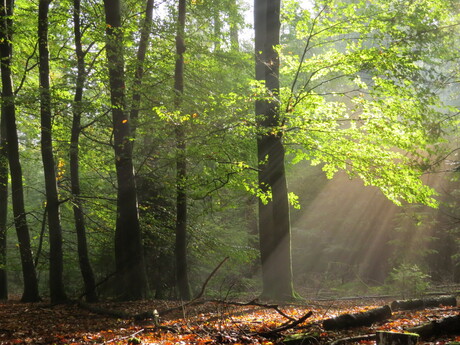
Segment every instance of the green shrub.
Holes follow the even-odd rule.
[[[390,286],[392,291],[402,296],[402,298],[418,297],[424,294],[429,287],[429,282],[430,276],[426,274],[416,265],[405,264],[401,264],[401,265],[393,269],[389,276],[390,282]]]

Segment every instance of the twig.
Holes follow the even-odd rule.
[[[220,268],[229,258],[230,257],[225,257],[216,267],[207,278],[202,286],[201,290],[195,298],[190,301],[191,302],[192,302],[202,297],[205,291],[205,289],[207,285],[211,279]]]
[[[140,330],[134,333],[127,336],[122,337],[118,338],[114,338],[110,340],[104,342],[104,344],[108,344],[113,342],[116,341],[118,342],[119,341],[127,339],[130,339],[143,332],[144,330],[145,329],[140,329]]]
[[[310,317],[313,313],[314,312],[310,311],[303,316],[299,319],[287,324],[271,330],[266,332],[259,332],[255,334],[257,334],[265,337],[269,337],[277,334],[286,330],[291,329],[295,327],[303,322]]]
[[[220,268],[229,258],[230,257],[225,257],[216,267],[210,274],[207,278],[203,284],[200,292],[191,300],[186,303],[182,304],[181,305],[181,306],[168,309],[161,311],[160,310],[160,315],[163,315],[179,309],[182,309],[188,306],[193,305],[200,303],[198,301],[203,295],[205,291],[207,285],[211,279]],[[200,302],[203,303],[205,302]]]
[[[288,315],[281,310],[280,310],[278,305],[274,304],[266,304],[260,303],[255,300],[252,300],[248,302],[237,302],[218,300],[211,300],[211,302],[214,302],[224,304],[240,306],[257,306],[269,309],[273,309],[281,315],[286,318],[292,322],[296,321],[296,319]]]

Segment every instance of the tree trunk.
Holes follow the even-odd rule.
[[[0,47],[2,90],[2,98],[3,112],[6,129],[8,160],[10,169],[12,201],[14,221],[18,240],[22,269],[24,285],[24,289],[22,297],[22,302],[35,302],[40,300],[38,289],[38,283],[31,248],[29,230],[25,212],[22,168],[20,163],[18,137],[16,123],[15,103],[11,73],[12,34],[12,20],[14,0],[5,0],[0,6]]]
[[[6,142],[6,131],[4,111],[3,103],[2,101],[0,124],[0,300],[8,300],[8,295],[7,272],[6,266],[7,262],[6,258],[7,252],[7,246],[6,244],[7,234],[8,186],[8,160]]]
[[[94,275],[89,259],[85,221],[80,194],[79,161],[79,140],[81,129],[81,117],[82,109],[83,89],[85,81],[85,55],[82,48],[80,20],[80,0],[74,0],[74,34],[77,65],[77,71],[76,86],[74,98],[73,115],[71,134],[69,158],[70,164],[71,194],[72,192],[73,209],[77,239],[79,264],[83,279],[85,288],[85,297],[88,302],[94,302],[98,300]]]
[[[231,50],[234,51],[239,51],[240,47],[239,46],[239,28],[238,21],[236,18],[238,14],[238,5],[237,0],[232,0],[230,6],[229,14],[230,36]]]
[[[117,215],[115,237],[115,250],[116,268],[118,280],[117,284],[121,298],[127,300],[135,300],[142,299],[146,296],[147,288],[147,282],[137,205],[137,196],[132,158],[132,149],[130,125],[126,110],[125,97],[124,63],[123,50],[123,37],[121,25],[121,17],[120,0],[104,0],[104,4],[106,19],[106,36],[107,40],[106,49],[109,73],[114,139],[114,149],[116,162],[117,186]]]
[[[256,114],[259,130],[259,136],[257,142],[259,169],[259,188],[265,193],[272,196],[267,201],[259,200],[259,231],[263,286],[262,297],[279,300],[288,300],[294,298],[292,278],[291,247],[291,236],[288,195],[284,163],[284,148],[282,142],[282,134],[279,128],[281,126],[279,97],[279,57],[274,47],[279,44],[280,17],[280,1],[255,0],[255,43],[256,65],[256,79],[265,82],[268,93],[272,95],[272,100],[260,100],[256,102]]]
[[[352,314],[345,314],[338,316],[334,318],[324,320],[322,324],[325,330],[335,330],[344,329],[352,327],[370,326],[374,323],[386,320],[391,317],[392,313],[391,308],[387,305],[377,308],[372,309],[365,312]]]
[[[176,141],[176,228],[175,250],[177,286],[179,291],[179,295],[182,300],[189,300],[191,296],[188,277],[187,256],[187,189],[186,185],[187,177],[186,146],[186,132],[185,125],[179,120],[175,127]],[[186,0],[179,0],[178,7],[178,20],[177,25],[176,48],[175,79],[174,87],[175,97],[175,106],[176,110],[181,111],[184,88],[184,59],[185,45],[184,38],[186,15]]]
[[[153,8],[154,2],[153,0],[147,0],[145,12],[145,17],[144,22],[141,28],[141,35],[138,49],[137,53],[135,73],[134,77],[132,98],[131,105],[130,116],[132,137],[135,138],[136,131],[138,124],[138,119],[141,96],[142,81],[144,73],[144,63],[148,45],[149,40],[150,32],[152,25]]]
[[[49,70],[48,31],[48,16],[50,0],[39,0],[38,34],[39,42],[39,70],[40,92],[41,137],[41,149],[44,171],[46,199],[48,210],[48,219],[50,250],[49,257],[50,266],[49,271],[50,298],[52,303],[61,303],[67,300],[64,288],[63,279],[63,262],[62,239],[62,233],[60,217],[60,209],[58,195],[57,178],[53,153],[52,130],[51,97],[50,89]]]
[[[222,36],[222,27],[221,14],[219,10],[215,9],[214,17],[213,20],[214,36],[213,41],[214,39],[214,52],[218,52],[221,50]]]

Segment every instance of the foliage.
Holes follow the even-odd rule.
[[[417,265],[401,264],[400,266],[393,268],[389,276],[389,280],[393,291],[401,295],[403,299],[410,297],[420,297],[428,289],[429,285],[429,280],[430,276],[424,273],[420,269]]]
[[[376,222],[371,222],[370,215],[359,224],[350,216],[365,207],[368,200],[345,199],[354,209],[341,205],[342,212],[330,215],[329,204],[316,209],[309,218],[336,219],[330,230],[323,220],[312,226],[302,216],[302,212],[312,207],[329,181],[316,175],[320,169],[336,181],[344,181],[343,171],[351,178],[361,178],[365,185],[375,185],[396,204],[419,203],[435,206],[441,201],[441,210],[458,210],[458,186],[448,201],[435,196],[434,190],[422,183],[420,177],[434,169],[433,163],[446,155],[443,142],[457,137],[456,90],[450,81],[457,80],[458,64],[454,47],[458,45],[456,1],[420,0],[410,2],[398,0],[374,2],[355,0],[314,1],[308,7],[298,0],[283,1],[281,59],[281,114],[283,125],[272,130],[281,132],[288,152],[290,180],[291,202],[301,210],[293,209],[295,270],[298,284],[319,286],[348,284],[365,270],[360,263],[366,261],[365,249]],[[136,136],[133,140],[136,178],[139,192],[139,211],[153,297],[174,298],[173,258],[175,203],[173,190],[175,175],[174,124],[181,123],[187,130],[187,160],[189,168],[186,186],[190,193],[189,212],[189,247],[193,288],[197,290],[218,261],[231,256],[211,286],[213,295],[238,294],[245,290],[257,290],[258,268],[256,214],[256,196],[266,201],[270,197],[257,189],[256,130],[253,106],[255,100],[270,98],[263,86],[253,83],[253,51],[249,42],[235,46],[233,29],[244,27],[243,3],[239,1],[189,1],[189,19],[186,32],[184,112],[175,112],[173,86],[176,5],[174,1],[156,1],[145,66],[139,117],[136,121]],[[83,42],[87,67],[82,109],[82,133],[80,143],[80,172],[83,206],[87,223],[90,257],[99,281],[107,280],[99,292],[106,297],[111,295],[115,217],[116,182],[109,100],[102,2],[82,1]],[[41,286],[46,291],[49,246],[47,233],[42,234],[44,203],[44,182],[39,150],[38,84],[36,43],[37,5],[34,1],[16,0],[13,67],[22,163],[32,241],[36,253],[41,240],[44,244],[37,260]],[[65,269],[69,292],[77,296],[81,287],[71,203],[68,153],[76,69],[72,28],[72,1],[63,0],[50,3],[50,42],[54,152],[58,170],[65,248]],[[430,232],[435,223],[432,213],[417,208],[412,212],[418,224],[404,229],[399,219],[390,221],[387,228],[408,230],[391,235],[392,243],[402,245],[411,237],[424,244],[423,259],[415,253],[410,261],[418,263],[442,251],[432,247],[439,235]],[[128,100],[133,92],[142,1],[124,0],[123,17]],[[16,241],[9,233],[8,269],[13,291],[20,283]],[[452,238],[458,237],[458,229],[450,228]],[[459,251],[456,247],[448,252],[457,258]],[[360,228],[364,234],[357,240]],[[345,200],[335,194],[335,200]]]
[[[313,165],[320,165],[330,179],[337,171],[344,170],[352,177],[359,177],[368,185],[375,185],[391,200],[400,206],[403,200],[411,203],[420,202],[432,206],[437,206],[432,189],[424,185],[420,179],[433,146],[440,139],[430,131],[450,111],[442,106],[438,97],[428,89],[435,79],[443,80],[442,74],[433,74],[433,66],[447,50],[432,32],[444,34],[443,26],[452,24],[449,5],[438,1],[431,2],[429,7],[437,10],[432,12],[425,10],[426,3],[418,2],[403,10],[399,1],[367,4],[359,1],[318,1],[313,8],[302,9],[290,1],[284,16],[295,20],[289,30],[294,39],[279,49],[282,53],[282,71],[286,85],[282,91],[284,125],[282,130],[294,163],[309,159]],[[299,52],[292,49],[295,41],[304,49]],[[431,50],[435,47],[440,47],[436,54]]]

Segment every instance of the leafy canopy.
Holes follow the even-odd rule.
[[[404,201],[422,203],[436,207],[435,191],[422,183],[421,176],[430,164],[430,156],[440,142],[436,128],[449,111],[441,102],[434,89],[444,82],[441,66],[449,54],[448,38],[456,20],[448,2],[433,0],[408,1],[394,0],[386,2],[322,0],[305,9],[295,1],[286,1],[284,7],[283,43],[278,47],[281,58],[281,126],[273,130],[283,133],[284,142],[293,164],[307,159],[314,165],[321,164],[329,179],[339,170],[345,170],[350,177],[359,177],[368,185],[375,185],[392,201],[399,205]]]

